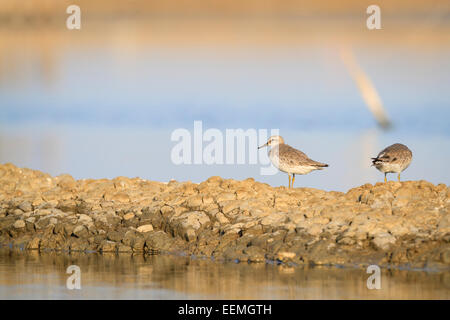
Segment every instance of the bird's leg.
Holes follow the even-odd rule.
[[[384,182],[387,183],[387,176],[386,178],[387,173],[385,173],[385,175]]]
[[[400,172],[398,175],[398,182],[400,182]]]
[[[294,185],[295,176],[295,173],[293,174],[292,183],[292,189]]]
[[[292,175],[288,174],[289,180],[289,188],[291,188],[291,176]]]

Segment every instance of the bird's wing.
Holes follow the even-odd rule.
[[[279,157],[282,162],[288,163],[293,166],[297,166],[299,165],[304,166],[308,166],[323,167],[328,165],[313,160],[309,158],[306,154],[301,151],[294,148],[286,144],[281,144],[279,147]]]
[[[394,144],[384,149],[380,152],[376,158],[372,158],[372,160],[373,164],[382,163],[395,163],[400,162],[411,157],[412,154],[410,150],[405,146],[401,144]]]

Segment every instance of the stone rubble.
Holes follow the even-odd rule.
[[[192,255],[217,259],[257,263],[271,261],[302,265],[366,266],[370,264],[423,269],[450,269],[450,188],[444,184],[435,185],[426,181],[414,181],[367,184],[351,189],[346,193],[305,188],[272,187],[251,178],[241,181],[212,177],[200,184],[173,181],[166,183],[143,180],[139,178],[91,179],[76,180],[66,174],[55,177],[35,170],[19,168],[11,164],[0,165],[0,245],[33,250],[94,251],[105,253],[153,254],[166,253]]]

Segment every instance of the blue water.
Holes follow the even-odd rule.
[[[16,165],[40,170],[56,175],[67,172],[77,178],[93,178],[127,176],[163,181],[172,179],[199,182],[213,175],[239,179],[250,177],[275,186],[287,184],[287,177],[282,172],[272,176],[260,175],[260,165],[176,165],[171,162],[170,153],[175,143],[169,138],[176,128],[186,128],[192,132],[194,120],[202,120],[204,128],[233,129],[279,129],[287,143],[302,150],[315,160],[331,164],[326,170],[296,178],[296,185],[343,191],[364,183],[382,181],[383,175],[371,167],[369,158],[388,145],[397,142],[406,143],[414,153],[413,163],[402,175],[405,180],[425,179],[435,183],[450,184],[450,172],[447,168],[450,158],[450,59],[450,49],[447,45],[413,50],[400,45],[391,44],[379,47],[367,43],[355,44],[353,49],[356,59],[375,85],[394,125],[390,131],[379,130],[340,58],[338,47],[320,42],[307,46],[294,43],[290,46],[232,46],[228,48],[194,45],[180,48],[142,45],[133,50],[105,44],[83,45],[76,41],[61,47],[55,46],[48,62],[39,52],[21,52],[19,39],[0,58],[1,65],[5,66],[0,73],[0,163],[11,162]]]

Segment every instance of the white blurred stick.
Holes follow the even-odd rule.
[[[361,95],[367,106],[375,118],[377,122],[380,126],[384,128],[388,128],[391,124],[391,123],[386,113],[381,100],[376,89],[370,79],[365,72],[361,69],[356,60],[351,50],[349,49],[341,49],[341,57],[349,72],[351,76],[357,85]]]

